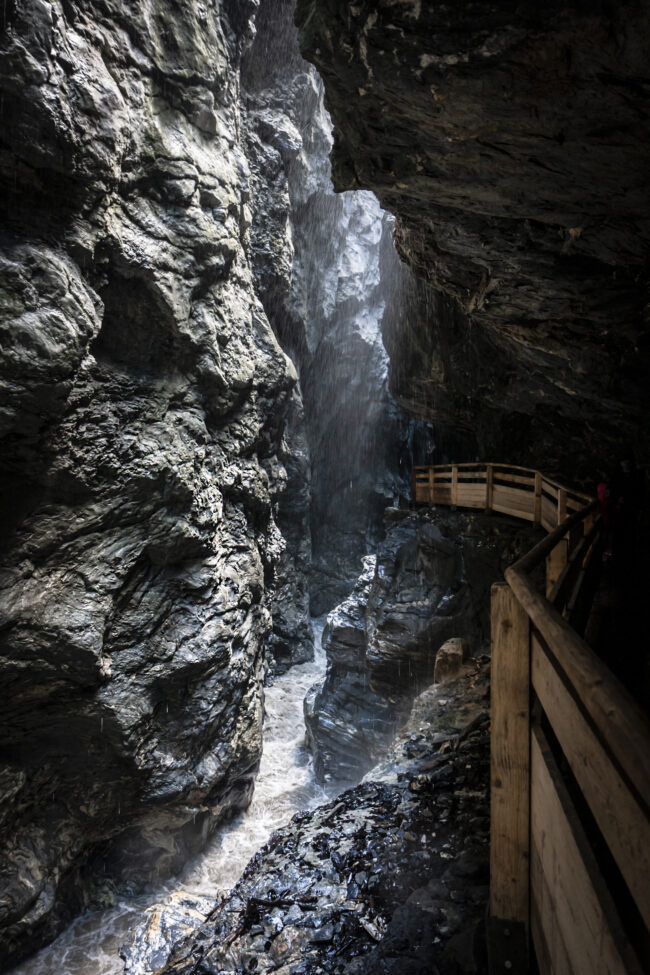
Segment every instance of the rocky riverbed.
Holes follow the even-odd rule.
[[[482,970],[481,929],[488,884],[488,761],[489,757],[488,660],[484,655],[471,662],[456,679],[429,688],[416,699],[410,718],[384,761],[358,785],[314,811],[300,814],[275,833],[249,864],[234,891],[210,908],[202,924],[194,915],[195,932],[175,948],[167,964],[160,968],[161,918],[147,918],[125,951],[128,972],[146,975],[154,970],[172,975],[199,975],[271,971],[286,975],[333,973],[416,975],[434,972],[473,974]],[[186,926],[190,926],[192,905],[185,906]],[[155,968],[147,963],[155,949]]]

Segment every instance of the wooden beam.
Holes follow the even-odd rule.
[[[648,717],[637,702],[603,662],[555,609],[535,588],[529,579],[521,570],[521,566],[529,563],[531,552],[504,572],[519,602],[542,637],[557,666],[573,689],[597,731],[638,795],[646,810],[650,810],[650,724]]]
[[[451,503],[454,507],[457,505],[458,495],[458,469],[457,465],[453,465],[452,468],[451,493]]]
[[[535,725],[531,743],[531,836],[534,853],[532,865],[533,900],[540,911],[545,944],[542,953],[550,959],[549,975],[562,972],[572,975],[641,975],[641,967],[627,941],[617,912],[543,733]]]
[[[550,599],[556,585],[560,579],[568,561],[568,538],[565,537],[559,540],[555,547],[551,550],[546,559],[546,596]]]
[[[539,472],[535,472],[534,491],[534,521],[537,525],[541,522],[542,486],[542,476]]]
[[[428,500],[430,504],[434,504],[435,498],[435,471],[433,466],[430,466],[428,474]]]
[[[493,501],[493,464],[487,464],[486,491],[486,510],[491,510]]]
[[[550,602],[561,612],[567,603],[568,592],[575,584],[580,569],[585,567],[587,556],[596,539],[599,532],[599,526],[592,525],[590,532],[583,537],[569,556],[564,567],[553,585],[546,595]]]
[[[491,623],[492,645],[491,678],[491,839],[490,862],[490,915],[497,918],[519,921],[528,928],[529,918],[529,710],[530,688],[529,655],[529,621],[509,586],[504,583],[494,583],[491,592]]]
[[[559,486],[557,495],[558,505],[558,527],[567,518],[567,490]]]
[[[599,739],[555,669],[539,639],[533,633],[532,642],[532,681],[540,702],[587,803],[635,901],[646,925],[650,929],[650,822]]]

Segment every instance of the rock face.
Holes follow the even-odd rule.
[[[296,466],[293,489],[289,464],[289,491],[281,505],[279,524],[289,540],[286,554],[288,589],[303,591],[308,553],[300,549],[293,568],[291,536],[298,524],[310,526],[312,543],[309,595],[312,614],[321,615],[348,594],[358,574],[361,557],[374,548],[382,533],[382,511],[398,497],[408,495],[409,426],[387,392],[387,359],[380,330],[397,259],[392,241],[392,223],[371,193],[333,194],[329,158],[332,141],[330,120],[324,108],[322,86],[313,68],[300,57],[293,21],[294,0],[264,0],[257,18],[258,34],[245,59],[244,77],[249,123],[248,152],[253,168],[251,187],[254,215],[252,241],[257,288],[277,336],[296,364],[304,403],[305,431],[296,432],[309,449],[309,468],[302,462]],[[307,532],[300,531],[301,546]]]
[[[324,682],[310,691],[305,707],[308,735],[318,775],[351,781],[373,766],[385,749],[398,723],[407,715],[414,696],[433,680],[435,671],[442,668],[437,652],[455,638],[468,644],[475,654],[489,636],[489,596],[491,583],[502,577],[503,569],[532,546],[536,530],[505,518],[427,510],[416,512],[387,509],[387,535],[375,558],[366,560],[365,570],[351,596],[329,615],[322,639],[329,664]]]
[[[484,970],[477,934],[482,925],[488,888],[488,811],[489,723],[485,659],[463,677],[440,688],[431,688],[416,700],[411,719],[386,760],[359,785],[311,813],[297,815],[287,827],[279,830],[253,859],[231,894],[216,906],[191,938],[176,946],[167,965],[158,970],[169,920],[152,916],[140,927],[126,955],[132,975],[146,975],[154,970],[171,975],[272,971],[295,974],[348,972],[357,975],[423,975],[432,971],[469,975]],[[188,906],[180,923],[192,923]]]
[[[650,450],[647,434],[649,343],[646,314],[648,299],[647,256],[650,237],[648,67],[644,41],[650,28],[649,4],[481,3],[359,2],[297,0],[302,52],[322,73],[335,129],[333,166],[336,188],[372,188],[385,208],[398,216],[396,232],[400,252],[433,289],[449,298],[457,310],[450,313],[444,300],[439,334],[431,337],[431,316],[419,313],[418,343],[431,352],[409,380],[409,333],[392,347],[393,368],[405,378],[394,387],[401,399],[417,400],[428,417],[446,419],[456,397],[465,401],[464,420],[489,435],[479,441],[480,452],[501,444],[500,459],[529,459],[544,467],[587,476],[627,438],[647,461]],[[466,362],[458,377],[449,366],[449,343]],[[482,410],[489,410],[489,423],[482,424]]]
[[[0,190],[3,224],[0,261],[2,540],[0,591],[0,663],[5,699],[1,720],[0,965],[53,934],[64,918],[114,881],[132,883],[173,870],[198,848],[219,819],[248,801],[260,752],[262,648],[270,626],[267,590],[283,544],[273,516],[286,476],[282,463],[284,418],[293,407],[294,367],[281,350],[256,293],[250,263],[249,173],[241,131],[239,79],[241,52],[250,39],[256,3],[105,3],[28,1],[4,5],[0,37],[1,140]]]

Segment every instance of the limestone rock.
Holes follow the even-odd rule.
[[[0,966],[44,941],[84,905],[175,870],[205,843],[218,821],[249,801],[260,752],[265,642],[270,629],[268,589],[285,544],[274,520],[286,476],[282,459],[283,422],[291,405],[297,374],[277,342],[255,289],[250,259],[250,174],[242,132],[239,73],[242,54],[253,33],[256,2],[206,4],[27,0],[5,5],[0,33],[0,101],[2,105],[0,284],[0,450],[2,517],[0,588],[0,666],[5,702],[1,717]]]
[[[381,536],[384,507],[408,495],[409,452],[407,442],[410,423],[401,415],[387,389],[388,362],[382,340],[382,323],[394,279],[392,220],[382,212],[372,193],[334,194],[329,157],[332,142],[331,123],[323,102],[323,88],[315,70],[301,58],[293,19],[294,0],[263,0],[257,19],[258,34],[245,59],[244,77],[249,123],[248,154],[252,164],[251,195],[255,218],[251,229],[253,260],[258,291],[276,334],[297,365],[304,408],[304,430],[301,435],[309,451],[309,472],[301,462],[296,469],[297,482],[284,498],[279,523],[288,540],[287,565],[289,569],[297,525],[303,525],[302,538],[310,533],[312,546],[309,592],[310,609],[316,617],[336,605],[352,589],[362,556],[373,550]],[[300,553],[286,581],[297,592],[305,557]],[[311,487],[308,500],[300,494],[308,479]],[[280,636],[276,646],[287,642]]]
[[[336,188],[374,189],[383,207],[397,216],[396,237],[400,253],[433,290],[439,313],[425,302],[391,338],[392,386],[401,402],[417,405],[417,413],[475,436],[479,455],[593,479],[595,470],[627,440],[648,461],[650,447],[647,435],[649,349],[647,322],[648,284],[645,268],[650,240],[648,61],[644,41],[650,29],[649,4],[481,3],[382,2],[375,4],[297,0],[302,53],[318,67],[326,88],[326,103],[335,124],[333,167]],[[412,355],[411,335],[428,356]]]
[[[352,595],[329,615],[323,638],[329,664],[324,682],[310,692],[305,710],[309,741],[319,776],[351,781],[374,765],[409,711],[413,698],[434,680],[441,649],[459,633],[466,635],[455,648],[462,658],[468,646],[479,648],[489,637],[490,585],[502,576],[505,567],[531,547],[539,530],[505,518],[439,510],[386,510],[386,538],[379,547],[375,562],[369,559]]]
[[[434,671],[434,683],[441,683],[457,677],[469,657],[469,645],[466,639],[455,637],[446,641],[437,652]]]

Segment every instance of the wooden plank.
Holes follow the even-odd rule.
[[[491,510],[493,502],[493,465],[488,464],[486,475],[486,503],[485,505],[487,510]]]
[[[477,484],[464,484],[460,483],[458,487],[458,502],[461,506],[466,498],[474,501],[479,500],[483,506],[484,505],[485,499],[485,485]]]
[[[607,742],[608,749],[617,762],[620,769],[638,795],[646,814],[650,809],[650,724],[647,716],[638,703],[603,662],[542,595],[535,588],[522,570],[535,565],[540,553],[545,554],[545,543],[552,544],[554,537],[554,532],[515,564],[505,570],[505,575],[519,602],[542,637],[560,671],[564,673],[601,739]]]
[[[531,937],[539,972],[545,975],[572,975],[571,965],[556,916],[555,904],[544,875],[538,849],[533,842],[531,846],[531,878],[530,889],[531,911]]]
[[[520,501],[509,499],[503,499],[500,495],[496,494],[493,499],[493,509],[498,510],[507,509],[508,513],[512,513],[513,516],[532,521],[534,517],[534,513],[531,506],[525,504]]]
[[[493,496],[494,500],[498,499],[505,503],[518,504],[532,512],[534,497],[532,492],[525,491],[520,488],[512,487],[508,487],[494,482],[493,487]]]
[[[528,926],[529,848],[529,622],[509,586],[504,583],[494,583],[491,592],[491,628],[492,650],[491,673],[491,790],[490,913],[493,917],[516,920]]]
[[[558,488],[558,508],[557,517],[559,526],[564,521],[567,516],[567,491],[563,488]]]
[[[452,468],[451,495],[451,501],[452,505],[456,505],[458,503],[457,499],[458,495],[458,468],[454,465]]]
[[[568,561],[568,538],[562,538],[547,556],[546,561],[546,596],[550,599],[551,595],[563,572]]]
[[[534,520],[538,525],[541,521],[541,510],[542,498],[541,494],[542,488],[542,475],[538,472],[535,473],[534,488]]]
[[[561,612],[567,603],[568,592],[573,588],[572,599],[576,599],[583,579],[577,580],[580,569],[584,568],[587,561],[588,554],[592,547],[599,530],[593,525],[589,534],[583,537],[568,557],[566,563],[555,582],[547,593],[547,598]]]
[[[515,517],[523,517],[528,520],[532,520],[534,516],[533,498],[532,494],[526,494],[517,489],[509,488],[494,484],[493,488],[492,503],[493,510],[502,510],[506,508],[513,512]]]
[[[540,862],[542,874],[549,889],[549,900],[554,906],[552,923],[560,933],[569,960],[571,975],[641,975],[641,968],[626,940],[617,912],[546,741],[538,726],[534,726],[531,741],[531,842]],[[554,964],[553,929],[542,914],[545,938]]]
[[[542,507],[542,520],[550,521],[554,529],[557,524],[557,510],[556,505],[552,502],[544,495],[542,495],[541,503]]]
[[[534,472],[527,476],[510,474],[502,474],[494,471],[494,475],[495,482],[502,483],[506,485],[517,485],[534,486],[535,477]]]
[[[542,520],[546,519],[551,522],[552,526],[551,530],[555,530],[557,527],[557,505],[549,501],[543,495],[542,500]]]
[[[492,510],[495,512],[507,515],[511,517],[532,522],[533,520],[533,515],[532,511],[526,512],[518,508],[514,508],[504,505],[493,503]]]
[[[459,493],[457,503],[458,507],[465,508],[484,509],[484,490],[479,493],[466,494],[460,490]]]
[[[433,467],[430,467],[428,474],[428,500],[432,505],[435,501],[435,471]]]
[[[536,693],[576,779],[646,924],[650,929],[650,822],[619,772],[552,664],[537,636],[532,634],[532,680]]]

